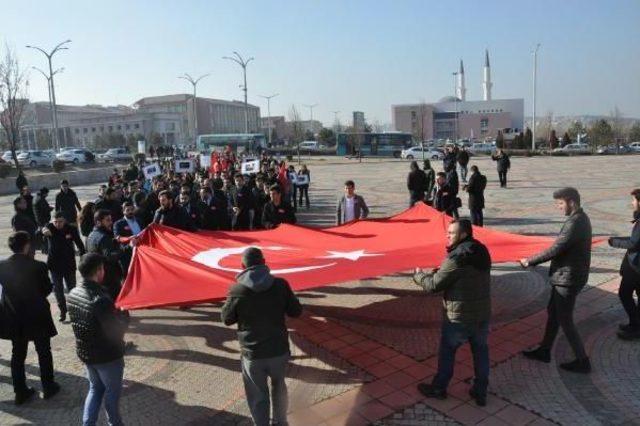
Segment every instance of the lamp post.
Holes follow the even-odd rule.
[[[244,81],[243,88],[244,93],[245,115],[245,133],[249,133],[248,103],[247,100],[247,81],[246,70],[248,63],[255,59],[251,57],[245,60],[238,52],[234,51],[233,53],[234,57],[225,56],[222,58],[235,62],[242,67],[243,71],[243,77]]]
[[[259,95],[260,97],[265,99],[267,100],[268,116],[268,144],[270,148],[272,145],[272,119],[270,111],[270,100],[275,97],[279,95],[280,94],[274,94],[267,96]]]
[[[532,53],[534,58],[533,63],[533,95],[532,104],[533,102],[532,109],[532,150],[535,150],[536,140],[536,95],[537,73],[537,56],[540,45],[539,42]]]
[[[457,77],[459,73],[457,72],[453,72],[452,74],[454,78],[453,77],[454,83],[454,102],[455,106],[454,125],[454,144],[456,144],[457,140],[457,104],[458,100],[457,93]]]
[[[43,75],[47,81],[48,89],[48,95],[49,105],[52,116],[51,121],[52,119],[52,129],[53,127],[53,107],[51,87],[51,77],[46,73],[37,67],[33,67],[31,68],[37,71]],[[60,73],[64,71],[64,67],[63,67],[54,71],[52,74],[53,75]],[[51,140],[52,146],[51,146],[53,149],[53,140]]]
[[[310,121],[309,126],[311,130],[312,133],[314,133],[313,128],[313,108],[317,106],[319,104],[315,103],[317,104],[306,105],[308,104],[304,104],[302,105],[310,109]]]
[[[53,114],[54,140],[56,145],[56,149],[59,150],[60,146],[58,130],[58,126],[57,111],[55,93],[54,79],[53,78],[54,74],[52,64],[52,58],[54,54],[60,50],[65,50],[69,49],[63,45],[70,43],[72,40],[66,40],[61,42],[48,53],[43,49],[39,47],[35,46],[27,45],[27,48],[35,49],[41,52],[47,57],[49,69],[49,78],[48,78],[51,95],[51,99]]]
[[[187,81],[192,84],[193,88],[193,110],[194,132],[193,131],[194,139],[194,145],[197,146],[198,131],[197,112],[197,95],[196,93],[197,83],[204,78],[210,75],[210,73],[205,74],[195,79],[186,73],[181,76],[178,76],[179,79],[183,79]]]

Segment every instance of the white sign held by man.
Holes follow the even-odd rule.
[[[200,154],[200,166],[206,169],[210,168],[211,166],[211,156],[208,154]]]
[[[174,169],[176,173],[190,173],[194,171],[194,164],[193,160],[189,159],[180,159],[175,161]]]
[[[161,175],[162,173],[160,166],[156,163],[151,163],[153,164],[148,165],[143,168],[143,173],[145,177],[145,179],[149,180],[156,176]]]
[[[259,172],[260,170],[260,160],[252,160],[250,161],[246,161],[242,163],[241,168],[241,174],[245,175],[250,174],[255,174]]]

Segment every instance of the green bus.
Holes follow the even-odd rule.
[[[337,137],[337,145],[336,154],[342,156],[355,156],[359,153],[363,156],[392,156],[396,158],[400,158],[401,151],[412,145],[412,137],[411,133],[393,132],[386,133],[339,133]]]
[[[265,135],[257,133],[256,134],[250,133],[246,134],[241,133],[237,134],[211,134],[198,136],[197,143],[197,149],[202,152],[223,151],[228,145],[236,153],[248,152],[249,153],[259,153],[267,147]]]

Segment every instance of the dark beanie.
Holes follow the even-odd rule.
[[[242,262],[245,268],[248,268],[254,266],[259,265],[264,263],[264,259],[262,251],[256,247],[250,247],[243,252],[242,258]]]

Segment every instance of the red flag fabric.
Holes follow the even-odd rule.
[[[186,232],[160,225],[152,225],[144,231],[136,248],[127,277],[117,301],[117,306],[127,310],[174,305],[185,305],[224,299],[236,276],[241,270],[241,254],[247,247],[254,246],[261,248],[272,273],[286,279],[295,291],[409,270],[417,266],[428,268],[437,267],[446,255],[446,228],[451,218],[419,202],[413,207],[393,217],[359,221],[332,228],[313,228],[283,224],[273,230],[242,232],[202,231],[195,233]],[[517,235],[485,228],[474,228],[474,237],[488,246],[494,263],[513,261],[529,256],[550,246],[554,238]]]

